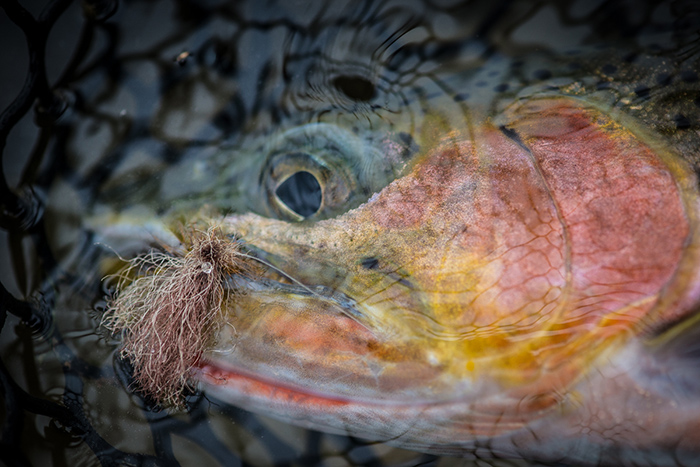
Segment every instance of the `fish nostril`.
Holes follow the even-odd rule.
[[[316,213],[321,206],[322,200],[322,189],[318,181],[314,175],[306,171],[298,171],[285,180],[275,191],[275,193],[281,202],[298,215],[306,218]]]
[[[378,267],[379,261],[377,258],[371,257],[366,257],[361,260],[361,264],[363,268],[370,270],[377,269]]]
[[[333,80],[334,87],[352,100],[366,102],[372,99],[375,95],[375,85],[370,81],[364,78],[357,76],[339,76]]]

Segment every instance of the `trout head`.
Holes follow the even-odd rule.
[[[586,392],[601,366],[686,316],[698,299],[698,200],[695,176],[683,160],[628,121],[577,98],[547,97],[519,101],[497,117],[461,130],[441,131],[395,174],[395,179],[364,201],[336,214],[353,192],[314,174],[321,194],[315,214],[298,223],[253,214],[229,215],[220,227],[243,242],[248,253],[267,263],[260,277],[231,276],[227,287],[237,291],[223,302],[226,322],[195,375],[206,391],[232,403],[304,426],[391,442],[416,449],[445,453],[468,448],[485,439],[504,439],[523,432],[546,433],[546,427],[583,423],[593,404]],[[293,165],[277,168],[277,186],[303,169]],[[279,190],[269,196],[278,211],[291,210]],[[625,391],[645,384],[630,380]],[[611,411],[598,399],[596,411]],[[636,422],[640,434],[650,428]],[[598,390],[613,391],[603,381]]]

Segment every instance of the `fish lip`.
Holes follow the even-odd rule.
[[[446,405],[465,402],[464,394],[453,394],[449,397],[413,397],[400,399],[390,393],[376,394],[371,397],[355,394],[318,390],[309,385],[298,385],[279,379],[264,376],[260,373],[247,370],[240,367],[211,357],[203,356],[194,369],[193,378],[210,386],[227,387],[232,391],[243,394],[247,391],[236,388],[236,383],[251,384],[268,391],[273,392],[280,391],[274,397],[303,398],[311,398],[329,403],[346,404],[381,407],[386,406],[420,407],[440,405]]]
[[[232,380],[242,380],[248,383],[252,383],[273,390],[285,392],[284,393],[316,398],[341,403],[360,403],[377,405],[377,400],[366,398],[350,398],[349,396],[338,393],[326,393],[315,390],[309,386],[294,385],[287,382],[269,377],[265,377],[257,373],[247,371],[235,366],[222,364],[217,360],[209,358],[204,358],[197,365],[195,376],[203,375],[208,382],[216,381],[215,385],[220,386],[226,386]]]
[[[339,394],[331,394],[315,391],[309,387],[298,386],[272,378],[266,378],[257,373],[246,371],[240,368],[230,365],[221,365],[219,360],[204,357],[197,364],[193,376],[199,380],[203,380],[216,387],[231,386],[230,381],[243,381],[249,384],[251,383],[272,390],[276,390],[300,396],[304,396],[318,398],[329,401],[333,401],[342,403],[361,402],[361,399],[354,400]],[[373,402],[368,399],[367,403]]]
[[[426,430],[433,432],[450,444],[455,443],[454,430],[464,433],[463,442],[470,443],[484,437],[511,436],[526,428],[527,423],[534,421],[518,411],[494,410],[493,404],[499,407],[502,397],[513,399],[506,394],[483,393],[478,399],[455,393],[443,398],[412,397],[366,397],[317,391],[311,387],[302,387],[273,380],[203,359],[194,370],[193,376],[213,399],[209,399],[212,404],[233,404],[252,412],[272,417],[287,423],[343,435],[363,433],[363,436],[389,441],[404,438],[418,444],[425,442]],[[534,420],[542,420],[552,413],[551,409],[535,414]],[[514,406],[518,401],[512,400]]]

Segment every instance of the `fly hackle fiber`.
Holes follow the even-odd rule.
[[[121,356],[130,360],[134,368],[134,381],[140,391],[163,406],[182,407],[191,374],[216,332],[226,321],[221,307],[225,294],[237,291],[223,288],[227,277],[234,274],[248,276],[254,274],[255,268],[249,256],[242,252],[240,243],[223,234],[217,226],[205,230],[192,229],[182,232],[185,255],[171,252],[152,251],[131,260],[120,276],[117,291],[109,302],[103,321],[104,326],[112,332],[122,336]]]

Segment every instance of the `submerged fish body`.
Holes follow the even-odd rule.
[[[468,46],[433,77],[430,70],[393,95],[359,75],[353,69],[332,82],[346,94],[329,103],[312,93],[293,95],[311,109],[267,133],[251,124],[232,148],[168,171],[160,184],[189,198],[174,210],[177,221],[206,218],[260,264],[261,274],[227,276],[221,324],[193,375],[204,391],[226,402],[305,427],[380,441],[424,452],[482,458],[501,457],[595,465],[640,460],[654,464],[693,464],[700,456],[700,374],[697,353],[700,259],[697,132],[679,133],[678,117],[700,102],[695,81],[676,79],[674,86],[642,87],[656,65],[622,64],[624,53],[613,51],[575,57],[586,70],[573,69],[571,60],[534,53],[524,57],[525,66],[496,52],[474,60]],[[101,217],[91,225],[119,251],[133,254],[147,241],[171,252],[182,248],[176,235],[148,212],[147,218],[112,226]],[[533,84],[517,76],[537,74],[539,61],[550,66]],[[487,90],[480,83],[495,75],[504,82]],[[310,65],[305,75],[312,81],[322,72]],[[102,196],[112,204],[116,187]],[[338,62],[324,70],[332,77]],[[370,106],[376,94],[385,100]]]
[[[331,219],[296,224],[250,214],[228,216],[221,226],[242,239],[249,250],[294,280],[291,284],[273,272],[258,280],[237,278],[234,287],[248,291],[224,304],[230,326],[226,328],[196,375],[207,391],[241,406],[305,426],[374,439],[429,452],[466,454],[488,445],[492,455],[597,463],[643,452],[660,461],[668,455],[697,455],[700,402],[692,374],[683,375],[674,391],[668,391],[668,359],[652,340],[689,316],[700,295],[697,180],[687,163],[669,148],[652,142],[624,118],[616,119],[585,100],[568,97],[544,97],[519,101],[499,116],[467,129],[456,129],[435,139],[434,146],[422,150],[409,170],[359,206]]]

